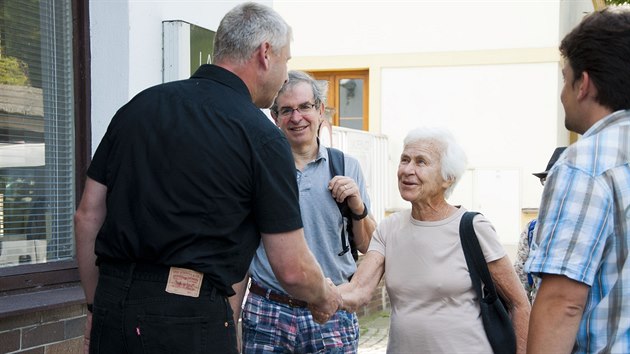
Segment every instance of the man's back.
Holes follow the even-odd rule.
[[[108,211],[106,221],[96,244],[97,256],[107,259],[155,263],[190,268],[216,276],[215,286],[229,294],[232,284],[240,280],[259,242],[259,232],[274,232],[280,224],[291,224],[296,228],[302,227],[298,211],[287,212],[286,208],[291,208],[295,181],[281,178],[290,175],[291,158],[286,140],[258,108],[253,105],[246,87],[236,76],[217,66],[202,66],[191,79],[155,86],[139,94],[115,116],[88,172],[90,177],[108,186]],[[279,193],[266,197],[271,188],[261,188],[270,184],[283,187],[287,199],[278,199]],[[238,257],[239,263],[226,264],[227,254]],[[270,151],[275,154],[273,160],[267,155]],[[257,221],[254,216],[267,214]]]
[[[269,106],[286,77],[290,48],[291,28],[272,8],[247,1],[234,7],[221,19],[214,42],[214,65],[204,65],[188,80],[153,87],[141,93],[119,111],[111,123],[93,158],[75,220],[78,268],[88,304],[85,344],[93,352],[238,352],[233,311],[239,310],[236,292],[240,294],[247,267],[260,240],[265,243],[276,273],[290,293],[308,301],[314,320],[324,323],[337,311],[341,298],[334,286],[326,281],[304,240],[291,154],[287,142],[258,108]]]

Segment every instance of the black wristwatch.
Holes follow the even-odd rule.
[[[355,214],[351,211],[350,210],[350,215],[353,220],[361,220],[365,218],[368,214],[368,210],[366,205],[363,202],[364,208],[364,209],[363,213],[359,215]]]
[[[91,303],[87,303],[87,311],[91,313],[93,312],[93,304]]]

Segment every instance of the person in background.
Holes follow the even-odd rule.
[[[514,263],[515,270],[527,294],[530,303],[533,303],[537,290],[537,286],[531,274],[524,272],[524,265],[529,255],[537,220],[535,219],[529,221],[520,235],[517,251],[517,257]],[[541,185],[544,185],[549,171],[558,159],[566,147],[557,147],[554,151],[548,163],[546,168],[543,172],[533,173],[540,181]]]
[[[546,181],[533,246],[524,270],[541,278],[539,289],[532,309],[528,345],[531,353],[628,353],[630,346],[630,258],[628,258],[630,238],[630,84],[630,10],[609,8],[589,14],[561,41],[560,48],[563,60],[564,85],[560,96],[565,112],[565,128],[583,136],[568,147],[550,171]]]
[[[398,186],[401,197],[411,203],[411,209],[393,214],[379,224],[374,234],[368,250],[350,283],[339,286],[343,299],[343,308],[354,310],[368,302],[373,291],[383,276],[392,307],[387,353],[492,353],[491,347],[482,322],[479,301],[470,277],[459,234],[460,220],[467,209],[449,204],[446,199],[459,181],[466,168],[466,155],[449,131],[439,128],[420,128],[410,131],[406,138],[398,167]],[[525,293],[491,223],[479,213],[473,220],[473,226],[498,293],[506,300],[516,335],[518,353],[525,353],[530,306]]]
[[[275,276],[290,295],[307,300],[316,321],[323,323],[338,310],[341,299],[335,286],[326,279],[304,239],[293,160],[287,140],[259,108],[269,107],[287,77],[287,62],[290,57],[291,29],[281,17],[269,7],[254,3],[242,3],[228,12],[219,24],[214,45],[214,65],[202,65],[190,79],[158,85],[142,91],[116,113],[96,151],[87,173],[88,178],[75,219],[78,267],[88,306],[85,340],[90,353],[238,353],[232,306],[237,306],[228,299],[242,283],[254,253],[262,239]]]
[[[356,270],[356,264],[350,251],[343,252],[340,234],[349,242],[344,223],[351,222],[356,245],[359,251],[366,252],[376,224],[369,212],[370,202],[360,165],[355,158],[345,155],[345,176],[330,176],[328,149],[320,143],[317,133],[324,116],[326,88],[306,73],[299,71],[290,71],[288,80],[281,88],[271,108],[271,115],[290,143],[300,195],[300,205],[307,244],[322,267],[325,276],[329,278],[337,285],[347,283]],[[313,353],[317,352],[356,353],[358,349],[359,328],[356,314],[341,310],[336,312],[326,324],[320,325],[314,322],[303,298],[292,298],[273,272],[265,245],[261,243],[250,267],[251,283],[242,316],[243,328],[243,353]],[[352,215],[345,221],[336,202],[347,201]]]

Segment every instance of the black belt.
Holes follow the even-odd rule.
[[[121,262],[101,261],[97,263],[100,273],[118,277],[126,277],[130,275],[134,279],[153,281],[168,281],[168,278],[170,270],[169,266],[153,264],[141,263]]]
[[[253,281],[252,281],[250,285],[249,291],[254,294],[264,297],[269,300],[283,304],[287,305],[294,308],[304,308],[308,307],[308,303],[291,297],[291,296],[279,293],[274,291],[270,289],[266,289],[260,286]]]

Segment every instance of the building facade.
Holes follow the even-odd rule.
[[[191,66],[208,61],[208,54],[195,50],[193,27],[215,32],[222,16],[240,1],[200,2],[115,0],[8,0],[0,3],[0,353],[80,353],[86,311],[75,259],[72,216],[84,186],[85,170],[115,111],[143,89],[171,79],[173,60],[189,61]],[[496,3],[493,9],[453,2],[439,8],[438,2],[340,2],[296,6],[290,2],[260,1],[276,8],[294,28],[293,57],[289,67],[313,72],[364,71],[366,107],[361,125],[368,133],[333,128],[333,143],[358,156],[372,177],[370,191],[379,206],[377,218],[404,206],[395,188],[395,168],[405,132],[419,125],[440,123],[452,129],[468,150],[472,168],[454,198],[467,207],[484,211],[492,220],[496,205],[509,205],[510,215],[497,214],[496,219],[512,220],[503,226],[506,244],[517,238],[517,231],[510,235],[527,208],[536,208],[541,190],[527,174],[543,167],[552,148],[569,142],[561,123],[563,114],[558,99],[560,74],[557,47],[558,39],[592,8],[591,1],[529,1]],[[336,105],[350,102],[349,93],[360,90],[346,81],[339,81]],[[172,37],[165,37],[165,28],[175,21],[185,30]],[[496,186],[511,199],[497,199]],[[168,56],[167,50],[188,56]],[[185,77],[186,68],[176,74]]]

